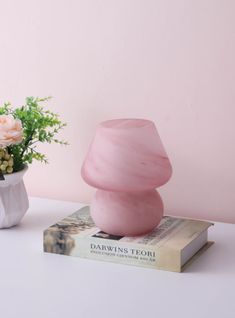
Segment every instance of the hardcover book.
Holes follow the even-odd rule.
[[[145,235],[136,237],[126,237],[107,234],[96,227],[89,213],[89,206],[85,206],[76,212],[50,227],[44,231],[44,252],[60,254],[98,260],[115,262],[125,264],[165,270],[180,272],[184,269],[185,265],[207,248],[210,244],[207,239],[208,233],[208,228],[213,224],[209,222],[168,216],[164,216],[159,226],[151,232]]]

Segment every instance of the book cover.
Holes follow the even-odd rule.
[[[207,233],[207,229],[213,223],[202,221],[164,216],[159,226],[151,232],[145,235],[136,237],[127,237],[110,235],[102,231],[96,227],[89,213],[89,206],[85,206],[71,215],[51,226],[44,231],[44,251],[50,253],[54,253],[66,255],[120,263],[153,268],[180,272],[184,263],[182,263],[182,256],[187,247],[199,237],[203,233]]]

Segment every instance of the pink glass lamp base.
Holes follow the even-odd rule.
[[[151,231],[158,225],[162,218],[163,214],[163,205],[162,200],[159,194],[156,190],[151,190],[138,193],[111,192],[111,191],[98,190],[93,199],[91,206],[91,215],[97,227],[98,227],[103,231],[110,234],[124,236],[135,236],[145,234]]]

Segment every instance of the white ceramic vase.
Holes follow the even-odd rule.
[[[29,205],[28,197],[23,180],[23,177],[28,168],[27,166],[22,170],[15,173],[4,175],[5,180],[0,180],[0,228],[8,228],[18,224],[21,220],[28,209]]]

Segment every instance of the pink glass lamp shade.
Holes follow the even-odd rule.
[[[150,231],[158,225],[163,215],[163,204],[160,196],[155,188],[164,184],[170,179],[172,172],[172,168],[155,126],[152,121],[141,119],[119,119],[102,122],[98,127],[94,138],[82,167],[82,177],[88,184],[98,189],[92,201],[91,208],[91,216],[98,227],[102,230],[110,234],[117,235],[127,235],[131,236],[144,234]]]

